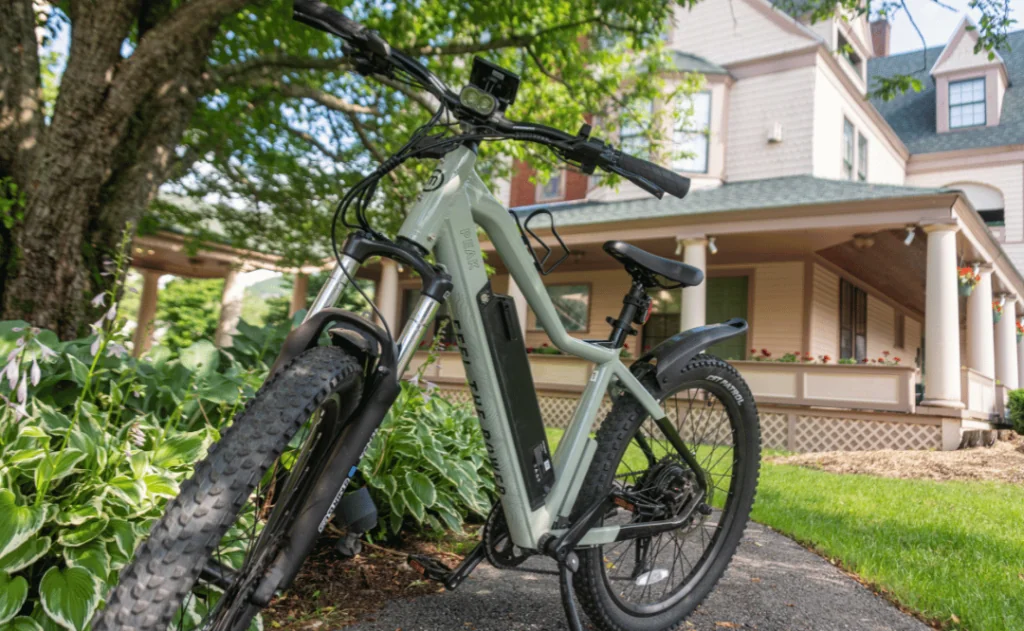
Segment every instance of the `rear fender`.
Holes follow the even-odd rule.
[[[630,367],[632,373],[652,387],[652,394],[660,400],[675,388],[685,368],[694,357],[716,343],[742,334],[748,330],[748,323],[739,317],[722,323],[701,326],[677,334],[666,340],[639,358]]]

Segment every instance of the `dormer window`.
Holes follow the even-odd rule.
[[[856,52],[848,40],[843,34],[838,34],[838,49],[843,58],[851,65],[858,75],[861,75],[862,67],[861,68],[862,60]]]
[[[958,81],[950,81],[949,86],[949,128],[953,129],[986,125],[986,92],[985,77]]]
[[[549,180],[545,183],[537,185],[535,197],[537,203],[544,202],[559,201],[565,199],[565,173],[561,170],[552,174]]]

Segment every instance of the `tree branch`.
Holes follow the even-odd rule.
[[[361,105],[351,103],[321,90],[307,86],[276,81],[266,81],[255,84],[266,86],[288,97],[311,100],[329,109],[348,114],[379,114],[377,110]]]
[[[303,57],[283,54],[265,57],[260,57],[232,64],[228,64],[210,69],[211,84],[241,80],[252,74],[266,75],[268,70],[273,69],[298,70],[346,70],[352,67],[350,61],[346,58],[341,57],[319,58]]]
[[[313,146],[325,156],[331,159],[337,163],[343,162],[338,155],[338,154],[331,150],[324,144],[317,139],[312,135],[305,131],[297,129],[287,124],[284,128],[289,134]]]

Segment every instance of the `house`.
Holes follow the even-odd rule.
[[[740,315],[750,322],[748,334],[712,350],[735,363],[758,399],[765,447],[804,451],[839,449],[957,449],[967,432],[996,429],[1004,423],[1006,395],[1024,379],[1024,346],[1018,342],[1017,323],[1024,305],[1024,103],[1024,30],[1009,35],[1011,48],[990,58],[973,50],[976,33],[965,18],[944,47],[888,56],[889,25],[858,17],[811,24],[777,10],[766,0],[703,0],[690,9],[678,8],[668,41],[675,66],[668,83],[694,72],[705,75],[705,89],[686,103],[653,103],[652,108],[692,107],[691,123],[666,135],[690,154],[671,165],[694,180],[687,199],[654,199],[628,183],[614,190],[595,186],[585,175],[566,171],[546,182],[535,182],[526,166],[519,165],[504,194],[522,218],[538,207],[550,208],[571,255],[545,282],[574,335],[596,339],[608,334],[605,316],[617,314],[629,277],[600,247],[608,239],[622,239],[665,257],[677,257],[706,271],[707,281],[698,287],[656,293],[653,316],[629,345],[634,355],[685,328]],[[531,362],[547,424],[566,425],[591,366],[572,357],[534,352]],[[386,315],[397,320],[412,303],[416,281],[385,265],[378,291]],[[496,254],[490,257],[496,290],[516,297],[529,346],[544,350],[546,340]],[[914,73],[926,88],[885,103],[866,99],[875,76]],[[465,382],[458,353],[446,353],[429,370],[430,379],[458,393]],[[623,128],[622,145],[657,155],[666,148],[639,146],[632,129]],[[970,276],[974,291],[961,290],[959,273]]]

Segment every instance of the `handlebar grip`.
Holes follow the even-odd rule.
[[[347,39],[364,37],[365,27],[354,21],[349,19],[345,15],[319,0],[293,0],[293,19],[328,33]]]
[[[623,170],[640,177],[655,185],[664,191],[680,199],[686,195],[690,187],[690,179],[645,160],[634,157],[627,154],[621,154],[617,165]],[[643,184],[635,182],[643,188]]]

